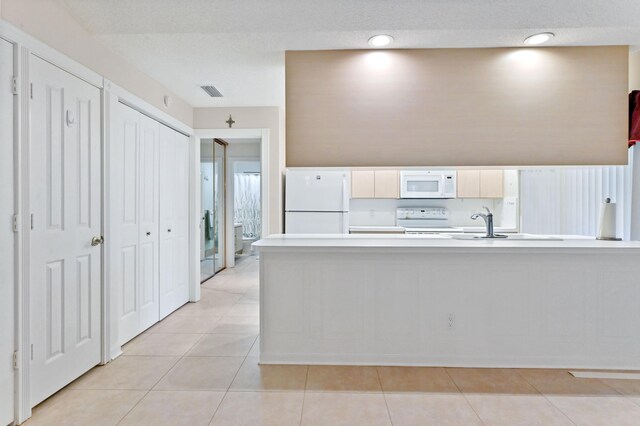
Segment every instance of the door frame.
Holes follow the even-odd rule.
[[[30,170],[30,99],[27,95],[30,91],[29,63],[32,55],[48,62],[62,69],[96,87],[102,89],[103,80],[101,76],[5,21],[0,19],[0,36],[14,45],[14,71],[17,93],[14,97],[14,170],[16,181],[14,186],[17,222],[15,262],[16,267],[15,274],[15,348],[16,352],[15,365],[15,423],[19,424],[31,417],[32,410],[30,398],[30,296],[29,265],[30,253],[29,245],[30,231],[30,184],[29,180]]]
[[[107,79],[0,18],[0,37],[14,45],[14,74],[17,80],[17,93],[14,97],[14,141],[15,207],[18,224],[15,236],[15,346],[16,352],[15,383],[15,423],[20,424],[33,415],[30,397],[30,283],[29,279],[30,195],[30,100],[28,94],[30,90],[29,62],[32,55],[44,60],[56,66],[101,90],[101,108],[102,200],[103,204],[102,229],[105,240],[103,247],[103,267],[101,301],[102,342],[101,363],[107,363],[121,353],[119,346],[114,353],[111,333],[115,327],[111,327],[109,266],[108,251],[108,216],[103,213],[110,193],[107,183],[109,126],[110,122],[110,103],[115,99],[188,136],[194,146],[193,129],[156,107],[111,82]],[[193,173],[193,164],[190,146],[190,211],[189,234],[192,239],[198,225],[192,221],[195,208]],[[195,301],[199,299],[199,275],[195,275],[192,264],[200,259],[190,255],[190,300]]]
[[[262,198],[262,164],[260,156],[255,157],[227,157],[227,170],[230,170],[230,176],[232,184],[227,187],[227,205],[226,205],[228,217],[234,218],[235,200],[235,192],[236,192],[234,172],[236,163],[246,161],[250,162],[252,161],[260,163],[261,171],[261,196]],[[228,237],[227,243],[231,244],[227,253],[231,258],[227,260],[229,267],[235,267],[235,250],[232,249],[235,247],[235,238]],[[231,219],[231,223],[228,227],[231,233],[235,235],[235,221]],[[261,235],[265,226],[265,224],[261,223]],[[261,198],[260,202],[260,208],[263,209],[263,201]],[[261,212],[261,221],[262,221],[263,217]]]
[[[190,148],[189,175],[190,194],[189,209],[189,244],[193,245],[192,233],[192,229],[198,226],[198,222],[193,221],[192,193],[193,193],[191,152],[193,143],[193,129],[123,88],[104,78],[103,101],[103,136],[104,140],[103,149],[103,202],[107,203],[111,196],[110,179],[111,165],[109,161],[110,155],[109,151],[113,108],[117,103],[121,103],[162,124],[184,135],[189,137]],[[118,325],[111,319],[117,317],[113,311],[113,305],[110,301],[116,297],[113,292],[116,287],[111,285],[113,278],[110,273],[110,243],[113,232],[108,215],[103,215],[103,233],[105,237],[103,256],[104,257],[103,280],[104,284],[103,319],[103,364],[115,359],[122,354],[118,336]],[[197,289],[199,294],[199,276],[193,274],[191,265],[194,261],[193,254],[189,252],[189,285],[190,301],[197,301],[192,296]],[[194,260],[199,261],[199,256]]]
[[[198,241],[192,254],[198,261],[191,264],[194,274],[199,277],[200,273],[199,251],[200,247],[200,214],[201,204],[200,195],[201,191],[200,172],[200,145],[201,139],[260,139],[260,155],[261,183],[261,225],[262,237],[266,234],[269,217],[267,193],[268,195],[269,171],[268,167],[269,159],[270,133],[269,128],[252,128],[248,129],[195,129],[193,136],[194,142],[192,146],[192,165],[195,173],[192,177],[195,187],[190,190],[196,199],[194,207],[195,216],[198,220],[198,226],[191,231],[194,232],[193,241]],[[226,220],[225,229],[225,254],[227,267],[231,268],[235,266],[234,253],[229,254],[229,250],[234,246],[228,242],[233,235],[233,221]],[[230,190],[226,190],[225,211],[229,211],[229,199]],[[229,173],[228,165],[229,157],[225,169],[225,176]],[[200,289],[198,285],[197,291],[199,300]]]

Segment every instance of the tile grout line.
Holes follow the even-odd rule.
[[[375,366],[376,371],[381,391],[385,404],[387,411],[388,416],[391,426],[393,426],[393,422],[388,404],[386,397],[386,394],[382,385],[382,383],[379,372],[379,366]]]
[[[300,420],[299,425],[302,426],[303,419],[304,413],[304,407],[306,399],[307,391],[307,387],[309,372],[310,367],[309,365],[305,366],[307,367],[305,378],[305,382],[303,390],[303,398],[301,410],[300,415]]]
[[[486,425],[484,421],[468,399],[464,392],[461,390],[459,386],[451,375],[446,367],[442,367],[444,371],[452,382],[458,391],[462,396],[467,404],[476,415],[476,416],[482,425]]]
[[[578,425],[569,416],[569,415],[564,412],[561,408],[557,406],[548,398],[546,394],[545,394],[526,378],[520,371],[516,370],[516,372],[520,377],[537,391],[548,403],[564,416],[568,421],[574,425]]]
[[[176,357],[177,359],[165,373],[154,383],[136,403],[132,406],[130,410],[128,410],[126,414],[120,418],[120,420],[115,424],[117,425],[121,424],[124,419],[128,416],[153,389],[157,385],[176,365],[183,357]]]
[[[208,424],[211,425],[216,415],[230,391],[230,389],[238,374],[240,370],[247,360],[247,356],[245,356],[237,371],[224,392],[225,392],[222,399],[221,400],[213,414]],[[259,336],[256,336],[256,340],[257,338]]]

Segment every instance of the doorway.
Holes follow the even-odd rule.
[[[225,245],[226,235],[226,192],[227,184],[226,180],[227,142],[221,139],[201,139],[200,161],[201,197],[201,246],[200,250],[201,268],[201,282],[204,282],[226,267],[226,249]]]

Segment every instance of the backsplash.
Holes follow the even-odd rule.
[[[401,207],[446,207],[451,213],[449,224],[453,226],[483,226],[482,221],[469,219],[473,213],[482,210],[483,206],[487,206],[494,214],[496,226],[502,226],[502,199],[417,199],[413,200],[401,199],[351,199],[350,204],[350,226],[392,226],[396,224],[396,208]]]

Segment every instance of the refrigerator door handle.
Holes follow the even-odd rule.
[[[347,175],[343,175],[342,186],[343,202],[342,209],[343,211],[347,211],[350,209],[348,208],[349,202],[349,192]]]

